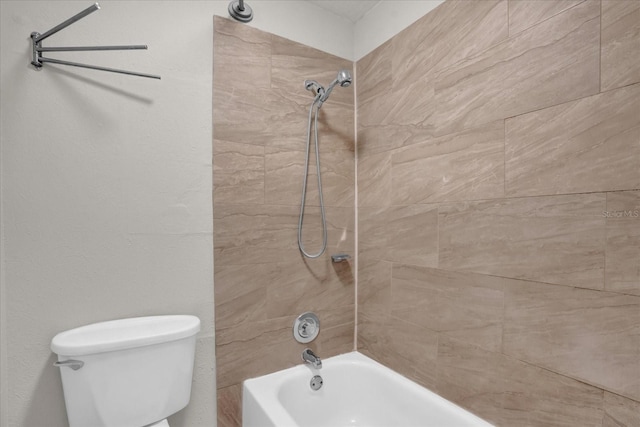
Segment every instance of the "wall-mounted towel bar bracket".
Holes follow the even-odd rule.
[[[42,47],[42,41],[52,35],[83,18],[91,13],[100,9],[99,4],[96,3],[91,6],[42,34],[35,32],[31,32],[32,48],[32,59],[31,64],[38,69],[42,68],[43,64],[47,62],[55,64],[85,68],[136,76],[157,79],[161,76],[124,70],[60,60],[41,56],[43,52],[87,51],[137,50],[147,50],[147,45],[96,46],[47,47]]]

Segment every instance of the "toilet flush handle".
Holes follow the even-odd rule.
[[[54,363],[54,366],[59,367],[69,367],[74,370],[78,370],[84,366],[84,362],[79,360],[75,360],[69,359],[71,360],[59,361]]]

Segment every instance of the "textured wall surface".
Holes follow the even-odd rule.
[[[66,1],[44,2],[1,2],[2,138],[3,332],[2,388],[6,387],[0,416],[2,427],[68,427],[59,370],[52,365],[56,357],[48,346],[57,332],[94,322],[134,316],[186,313],[197,315],[203,323],[198,339],[192,399],[189,407],[170,419],[172,427],[211,426],[215,421],[211,175],[211,60],[195,61],[201,43],[212,43],[212,11],[197,4],[186,5],[174,2],[117,2],[101,1],[101,10],[45,40],[44,46],[102,45],[148,43],[148,52],[77,52],[50,56],[161,75],[160,81],[67,67],[49,66],[38,72],[29,65],[29,33],[47,30],[90,5],[86,2]],[[182,29],[179,37],[165,29],[170,25]]]
[[[351,62],[277,36],[216,16],[214,23],[214,149],[214,231],[216,346],[218,401],[218,426],[241,426],[241,384],[243,380],[299,364],[302,350],[308,345],[322,358],[354,350],[354,273],[348,263],[332,264],[329,256],[335,252],[354,252],[354,88],[336,88],[321,109],[319,120],[321,164],[329,239],[326,253],[318,259],[302,259],[297,246],[297,228],[304,162],[308,109],[313,97],[303,86],[304,79],[314,79],[325,85],[334,79],[339,69],[353,67]],[[303,238],[309,252],[317,251],[322,239],[315,168],[311,167]],[[321,320],[322,329],[317,340],[307,345],[297,343],[292,336],[293,320],[304,311],[315,311]]]
[[[640,425],[640,97],[640,9],[637,1],[447,1],[358,62],[358,188],[359,216],[358,349],[499,426],[631,426]]]

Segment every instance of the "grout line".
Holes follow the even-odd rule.
[[[440,240],[441,222],[441,218],[440,211],[441,205],[436,205],[435,209],[436,211],[436,244],[437,242],[436,249],[437,258],[436,261],[436,265],[439,270],[440,266]]]
[[[528,27],[520,30],[518,33],[509,34],[508,38],[513,38],[511,37],[517,36],[537,26],[548,21],[581,5],[588,0],[583,0],[573,5],[560,11],[540,21],[536,22]],[[510,21],[508,30],[510,31]]]
[[[603,392],[608,392],[625,398],[630,400],[634,400],[617,392],[613,392],[607,389],[603,388],[604,386],[593,383],[587,380],[574,377],[570,374],[564,373],[559,372],[547,367],[541,366],[533,362],[521,359],[521,358],[513,356],[509,354],[501,353],[502,356],[520,362],[529,366],[543,370],[552,374],[572,380],[593,388],[597,389]]]
[[[362,206],[366,209],[373,209],[399,207],[407,207],[417,205],[433,206],[454,205],[468,203],[495,202],[505,200],[512,200],[551,197],[563,197],[585,195],[592,195],[601,194],[605,195],[609,193],[619,193],[640,191],[640,187],[634,188],[612,190],[600,190],[550,194],[522,195],[489,198],[473,199],[447,200],[437,201],[426,203],[400,204],[392,204],[385,206]],[[273,206],[287,208],[297,207],[293,204],[269,203],[260,204],[256,203],[217,203],[217,205],[231,207],[250,207]],[[325,206],[337,209],[348,209],[348,206],[330,205]],[[317,205],[308,205],[312,207],[320,207]]]
[[[354,257],[353,255],[355,268],[354,279],[354,351],[358,351],[358,297],[359,277],[358,273],[359,267],[359,248],[358,243],[359,239],[358,228],[358,220],[359,216],[358,201],[358,134],[357,93],[357,87],[358,83],[357,74],[357,63],[353,61],[354,101],[353,106],[354,124],[354,211]]]
[[[604,231],[603,260],[603,291],[610,292],[607,288],[607,245],[609,235],[608,231],[609,227],[609,219],[607,216],[604,221]],[[609,211],[609,197],[607,193],[605,193],[605,211]]]
[[[491,277],[513,281],[524,282],[532,284],[537,284],[553,286],[558,286],[564,288],[573,288],[571,289],[599,292],[605,292],[610,294],[634,296],[638,298],[638,295],[625,292],[604,289],[599,289],[576,286],[571,284],[563,284],[548,282],[532,279],[522,278],[518,278],[491,273],[486,273],[470,270],[463,270],[454,268],[429,266],[405,262],[397,263],[398,262],[384,261],[400,266],[415,267],[421,269],[425,269],[438,270],[470,276],[478,276]]]
[[[500,120],[504,120],[504,121],[533,113],[542,111],[551,108],[567,104],[603,94],[636,85],[640,85],[640,82],[632,82],[618,87],[614,87],[601,92],[601,91],[579,96],[580,97],[564,100],[561,102],[544,106],[520,113],[512,115],[499,119],[494,120],[469,127],[468,130],[473,130]],[[460,133],[460,131],[454,131],[439,135],[427,135],[423,141],[388,149],[384,149],[379,151],[375,151],[365,155],[364,158],[376,155],[380,155],[384,153],[390,153],[394,151],[404,149],[426,142],[441,138],[443,138]]]
[[[507,119],[503,119],[503,196],[505,199],[507,195],[506,188],[507,179],[506,174],[506,131]]]
[[[507,0],[507,38],[508,40],[511,36],[511,31],[510,12],[510,8],[511,0]]]
[[[602,83],[602,0],[600,2],[599,26],[599,53],[598,57],[599,61],[599,65],[598,69],[599,73],[599,93],[603,93],[602,88],[603,88]]]

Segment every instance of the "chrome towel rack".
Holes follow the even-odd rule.
[[[42,41],[54,34],[92,13],[100,9],[99,3],[94,4],[51,29],[41,34],[37,32],[31,32],[32,46],[32,59],[31,64],[40,69],[44,63],[50,63],[91,69],[156,79],[161,79],[161,76],[118,69],[91,65],[49,58],[41,56],[43,52],[83,51],[135,50],[147,50],[147,45],[98,46],[83,46],[61,47],[42,47]]]

